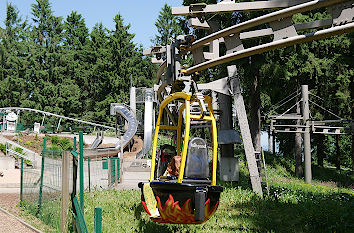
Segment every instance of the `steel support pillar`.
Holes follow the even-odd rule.
[[[305,167],[305,181],[307,184],[311,184],[312,179],[311,164],[311,155],[310,132],[309,111],[309,100],[308,85],[302,85],[302,100],[303,120],[306,127],[304,133],[304,147]]]
[[[219,118],[220,126],[220,130],[228,130],[233,129],[232,114],[232,97],[218,92],[217,96],[218,96],[218,100],[220,113],[220,120]],[[224,145],[220,145],[221,158],[222,157],[234,157],[234,145],[232,144],[226,144]]]
[[[133,115],[136,116],[136,89],[133,85],[131,88],[130,86],[130,107],[131,111],[135,114]]]
[[[227,67],[230,80],[230,84],[234,99],[234,103],[241,133],[248,166],[253,191],[260,195],[263,195],[260,176],[258,170],[256,161],[254,148],[253,145],[249,126],[246,112],[243,97],[241,91],[240,81],[237,75],[237,69],[235,65]]]

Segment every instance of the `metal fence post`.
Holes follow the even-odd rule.
[[[43,145],[42,156],[41,171],[40,182],[40,186],[38,202],[38,209],[37,214],[39,213],[41,208],[42,203],[42,199],[43,183],[44,167],[45,158],[46,144],[46,138],[44,138]]]
[[[115,179],[115,185],[117,188],[119,175],[118,171],[119,173],[118,167],[119,169],[118,164],[118,158],[116,158],[114,162],[115,170],[115,175],[114,173]]]
[[[109,157],[107,158],[108,172],[108,186],[111,187],[112,183],[112,178],[111,174],[112,176],[111,172],[112,174],[111,162],[111,158]]]
[[[76,216],[80,231],[80,233],[88,233],[88,230],[85,221],[83,211],[80,207],[80,204],[78,202],[77,197],[74,197],[73,202],[74,203],[74,207],[76,210]]]
[[[102,208],[100,207],[96,207],[94,211],[94,233],[102,233]]]
[[[83,155],[83,133],[81,130],[79,133],[79,157],[80,181],[80,204],[83,214],[84,212],[84,176]]]

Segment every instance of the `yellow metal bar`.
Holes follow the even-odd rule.
[[[167,105],[168,104],[172,101],[176,99],[183,99],[188,100],[186,99],[190,100],[191,96],[192,95],[182,92],[177,92],[167,97],[161,102],[160,109],[164,109]]]
[[[180,156],[181,156],[181,145],[182,129],[183,115],[183,111],[185,108],[185,104],[184,104],[180,107],[179,112],[178,122],[177,137],[177,155]]]
[[[201,117],[200,115],[190,115],[190,118],[193,120],[197,120],[208,121],[212,121],[212,117],[210,116],[205,116]]]
[[[212,180],[211,185],[216,185],[216,179],[217,161],[217,134],[216,121],[213,112],[211,111],[212,107],[211,101],[208,101],[208,106],[210,113],[212,128],[212,140],[213,150],[212,175]]]
[[[160,129],[169,130],[178,130],[178,126],[172,126],[164,125],[160,125]]]
[[[185,103],[186,115],[185,132],[184,139],[182,156],[181,161],[180,169],[178,179],[178,183],[182,183],[185,167],[186,163],[186,159],[188,147],[189,138],[190,128],[190,100],[186,98]]]
[[[160,122],[162,117],[163,109],[161,104],[160,106],[159,113],[155,129],[155,131],[153,145],[152,159],[151,168],[150,181],[154,180],[155,168],[156,155],[157,149],[157,143],[159,130],[160,126]]]
[[[189,102],[191,95],[182,92],[178,92],[169,96],[161,102],[159,110],[159,113],[156,125],[154,137],[153,146],[152,160],[150,177],[150,181],[153,180],[154,180],[156,155],[157,151],[157,145],[158,135],[160,127],[161,120],[163,112],[163,109],[172,101],[180,98],[184,99]]]

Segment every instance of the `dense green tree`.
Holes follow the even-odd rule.
[[[173,39],[175,39],[177,35],[178,35],[182,34],[181,23],[180,25],[179,18],[172,16],[172,8],[167,4],[165,4],[159,13],[159,15],[155,23],[158,33],[152,41],[155,45],[164,45],[171,44]]]
[[[0,44],[0,54],[1,58],[0,63],[0,74],[1,78],[0,83],[0,105],[3,106],[20,105],[21,101],[22,100],[27,98],[29,94],[29,90],[26,90],[27,84],[24,78],[24,74],[26,70],[26,47],[25,40],[27,29],[27,22],[21,20],[18,9],[13,4],[7,4],[7,9],[5,23],[5,28],[2,33]]]

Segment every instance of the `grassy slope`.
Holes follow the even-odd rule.
[[[354,232],[354,193],[353,186],[354,177],[344,173],[341,174],[335,170],[313,167],[314,185],[305,184],[302,179],[295,178],[292,171],[294,170],[293,161],[278,157],[273,157],[269,155],[267,159],[270,188],[270,195],[264,198],[260,198],[251,191],[248,174],[244,161],[240,158],[240,181],[238,185],[224,184],[225,189],[221,196],[220,206],[212,218],[203,225],[179,225],[157,224],[149,220],[148,216],[143,209],[140,203],[140,191],[132,190],[119,191],[113,190],[97,191],[85,194],[85,217],[89,232],[93,232],[94,224],[94,207],[101,206],[103,210],[103,232],[156,232],[160,233],[167,232]],[[44,230],[48,232],[58,231],[60,207],[59,200],[45,206],[40,217],[44,223],[53,226]]]
[[[293,169],[291,162],[281,158],[269,158],[270,167],[268,167],[270,180],[270,195],[264,198],[257,197],[250,189],[248,174],[243,161],[241,161],[240,183],[236,185],[225,184],[225,190],[222,194],[219,209],[208,222],[202,225],[177,225],[157,224],[149,220],[140,203],[140,192],[132,190],[122,191],[103,191],[90,193],[86,196],[85,205],[86,220],[90,231],[93,231],[93,212],[95,206],[101,206],[103,210],[103,232],[232,232],[266,232],[348,232],[354,232],[354,217],[353,213],[354,205],[353,176],[338,173],[332,170],[314,169],[313,173],[318,176],[320,180],[314,180],[314,185],[305,184],[302,180],[295,178],[288,169]],[[336,188],[334,184],[351,186],[351,188]]]

